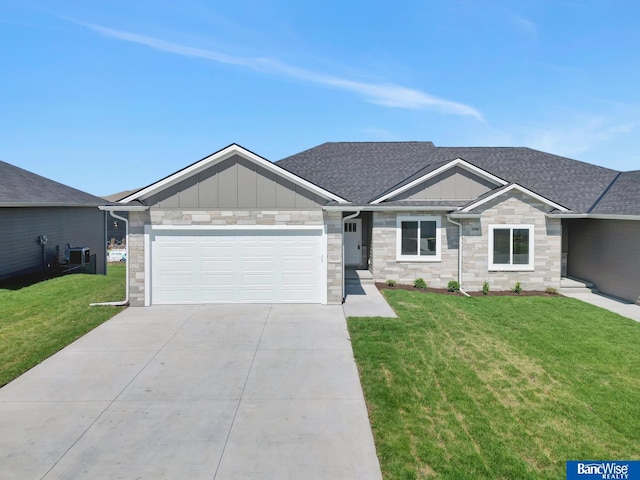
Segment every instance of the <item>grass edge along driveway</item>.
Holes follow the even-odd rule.
[[[491,297],[469,298],[387,289],[385,296],[398,315],[398,319],[348,318],[349,331],[369,411],[379,458],[385,479],[564,479],[566,460],[597,459],[640,459],[640,324],[577,300],[561,297]]]
[[[109,264],[107,275],[74,274],[48,280],[15,290],[0,289],[0,387],[9,382],[121,311],[124,307],[89,307],[90,303],[122,300],[125,296],[125,274],[126,266],[122,264]]]

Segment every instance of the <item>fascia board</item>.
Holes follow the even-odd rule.
[[[426,181],[454,167],[459,166],[470,172],[474,173],[491,181],[501,186],[507,185],[508,182],[484,170],[472,165],[460,158],[458,158],[442,166],[435,170],[424,175],[413,181],[394,190],[371,202],[371,204],[377,204],[402,193],[421,183]]]
[[[314,192],[323,197],[342,203],[346,203],[346,200],[311,183],[294,174],[274,165],[273,163],[236,144],[233,144],[149,186],[142,189],[135,193],[120,200],[119,203],[125,203],[152,195],[157,192],[174,185],[236,154],[240,155],[275,174],[283,177],[305,188]]]
[[[107,205],[105,206],[99,206],[98,209],[105,211],[111,211],[115,212],[120,211],[144,211],[150,208],[144,205]]]
[[[36,203],[16,202],[0,202],[0,208],[10,207],[13,208],[39,208],[60,207],[77,208],[88,208],[95,207],[99,208],[104,204],[94,203],[77,203],[75,204],[59,202]]]
[[[447,206],[402,206],[394,205],[396,206],[378,205],[366,205],[362,206],[356,205],[332,205],[321,207],[326,211],[353,211],[357,210],[364,211],[417,211],[421,210],[428,211],[436,211],[449,212],[457,210],[460,207],[455,205]]]
[[[550,200],[515,183],[506,188],[501,189],[493,194],[486,197],[463,208],[460,212],[468,212],[476,208],[481,205],[515,189],[524,194],[532,197],[554,208],[563,212],[568,212],[569,209]]]
[[[547,217],[551,218],[570,219],[590,219],[613,220],[621,220],[640,221],[640,215],[627,215],[605,214],[574,214],[570,213],[564,214],[558,214],[548,213]]]

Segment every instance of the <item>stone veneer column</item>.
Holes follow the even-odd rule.
[[[129,212],[129,227],[128,250],[129,279],[130,283],[129,290],[129,300],[131,306],[144,306],[145,290],[145,274],[144,251],[144,225],[149,222],[149,211],[142,212]]]
[[[343,250],[342,243],[342,212],[328,212],[324,211],[324,220],[327,237],[327,303],[332,304],[341,304],[343,301],[343,280],[342,257]]]

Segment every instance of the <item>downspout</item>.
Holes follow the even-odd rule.
[[[90,306],[124,306],[129,304],[129,285],[130,281],[129,276],[129,232],[129,224],[127,219],[114,213],[113,211],[109,210],[110,215],[117,219],[121,220],[125,222],[125,235],[126,241],[125,248],[126,262],[125,260],[126,272],[126,289],[125,298],[123,301],[113,302],[109,302],[91,303]]]
[[[458,260],[458,278],[459,288],[460,292],[464,294],[467,298],[471,296],[463,289],[462,284],[462,270],[463,250],[462,246],[463,242],[462,243],[463,237],[463,228],[462,224],[451,219],[449,215],[445,216],[449,222],[459,227],[459,237]]]
[[[342,290],[343,304],[346,297],[346,292],[345,285],[346,281],[345,276],[345,263],[344,259],[345,255],[344,234],[345,227],[345,221],[352,219],[356,217],[360,214],[360,210],[357,210],[356,212],[350,215],[346,216],[342,218],[342,230],[341,234],[342,246]]]

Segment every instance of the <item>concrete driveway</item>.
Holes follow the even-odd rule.
[[[297,305],[215,305],[129,308],[0,390],[0,479],[190,479],[381,479],[381,474],[341,306]]]

